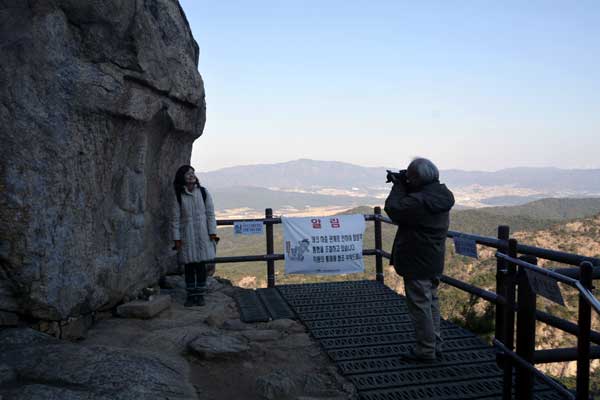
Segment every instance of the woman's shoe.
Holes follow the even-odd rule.
[[[184,307],[191,307],[196,305],[195,299],[191,296],[188,295],[184,304]]]
[[[197,306],[201,306],[205,305],[205,301],[203,296],[201,294],[200,296],[196,296],[195,301],[195,305]]]

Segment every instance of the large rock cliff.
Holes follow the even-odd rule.
[[[2,135],[0,177],[0,314],[17,313],[22,317],[58,321],[112,307],[127,295],[157,280],[173,261],[168,239],[168,211],[172,196],[172,179],[177,166],[189,162],[193,142],[202,132],[205,121],[204,85],[197,69],[199,51],[178,0],[115,0],[93,1],[67,0],[2,0],[0,5],[0,131]]]

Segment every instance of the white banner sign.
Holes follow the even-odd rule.
[[[343,216],[294,218],[282,217],[284,236],[285,274],[340,274],[364,272],[363,252],[363,237],[365,229],[364,215],[341,215]]]
[[[257,235],[263,233],[263,221],[234,221],[234,234],[239,235]]]

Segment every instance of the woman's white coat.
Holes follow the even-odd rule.
[[[190,192],[186,187],[181,195],[181,207],[175,198],[172,212],[171,225],[171,235],[173,240],[182,240],[182,246],[179,252],[179,262],[183,264],[206,261],[214,259],[216,255],[216,244],[210,240],[209,234],[217,234],[216,220],[214,210],[214,204],[210,193],[205,188],[206,194],[206,202],[204,202],[200,188],[196,187]]]

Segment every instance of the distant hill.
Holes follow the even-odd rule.
[[[545,219],[561,221],[591,216],[600,213],[600,198],[547,198],[530,202],[524,205],[514,206],[490,207],[479,210],[490,214],[512,216],[528,216],[538,219]]]
[[[508,225],[512,231],[530,231],[544,229],[560,221],[589,217],[600,213],[600,198],[571,199],[567,198],[551,198],[534,201],[520,206],[487,207],[479,209],[457,210],[451,214],[451,229],[461,231],[495,237],[498,225]]]
[[[387,167],[365,167],[337,161],[320,161],[304,159],[280,163],[230,167],[209,172],[199,173],[200,180],[210,188],[244,186],[253,186],[269,188],[300,188],[307,189],[324,187],[349,189],[353,187],[360,188],[385,188],[385,170],[402,168],[405,166]],[[451,187],[463,187],[472,185],[493,186],[508,185],[521,188],[560,193],[576,192],[581,194],[600,193],[600,169],[576,169],[570,170],[554,168],[512,168],[491,172],[479,171],[441,170],[441,180]]]
[[[198,173],[200,180],[209,187],[252,186],[270,188],[274,187],[281,188],[299,188],[308,189],[318,187],[340,188],[385,186],[385,168],[372,168],[359,166],[347,163],[332,161],[317,161],[305,159],[301,159],[282,163],[240,166],[225,168],[209,172]]]
[[[550,167],[542,168],[522,167],[520,168],[512,168],[489,172],[476,171],[446,170],[441,172],[444,181],[451,186],[466,186],[474,184],[492,186],[511,185],[517,187],[549,191],[559,191],[596,192],[600,191],[600,169],[561,169]]]
[[[486,206],[516,206],[521,205],[546,197],[542,195],[530,195],[526,196],[510,195],[506,195],[504,196],[496,196],[490,197],[480,200],[480,203]]]

